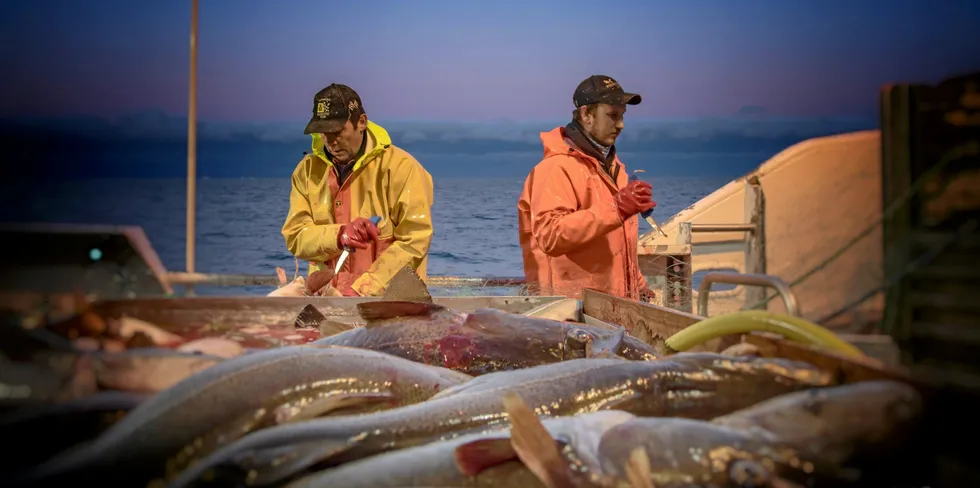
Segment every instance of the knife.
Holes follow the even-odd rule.
[[[653,211],[653,208],[641,213],[641,215],[655,231],[665,238],[667,235],[661,228],[653,217],[652,215]],[[637,173],[646,172],[642,169],[634,170],[629,178],[629,181],[634,181],[639,179]]]
[[[335,267],[335,275],[338,274],[349,255],[354,251],[351,247],[345,246],[339,258]],[[368,219],[377,226],[382,219],[383,218],[379,216],[375,216]]]

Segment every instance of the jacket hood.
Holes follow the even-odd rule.
[[[390,136],[384,128],[368,119],[365,135],[373,140],[374,144],[372,149],[364,154],[356,162],[354,166],[355,170],[364,164],[368,163],[385,151],[392,143]],[[323,137],[318,132],[311,135],[312,140],[311,145],[312,153],[329,165],[333,165],[325,154]]]

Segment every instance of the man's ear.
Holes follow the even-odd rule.
[[[357,120],[356,127],[357,131],[362,131],[366,130],[367,124],[367,119],[368,121],[366,114],[361,114]]]

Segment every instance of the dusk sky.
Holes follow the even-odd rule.
[[[877,105],[876,91],[885,83],[907,81],[933,82],[980,67],[980,2],[968,0],[851,0],[529,1],[374,1],[244,0],[232,1],[200,0],[199,119],[214,121],[281,121],[308,118],[313,92],[332,82],[347,83],[359,91],[371,118],[464,120],[565,118],[571,112],[571,93],[582,78],[595,73],[616,77],[627,89],[644,95],[643,105],[629,109],[633,117],[704,117],[733,115],[744,107],[763,107],[768,114],[799,116],[874,115]],[[111,117],[158,108],[173,116],[187,113],[189,0],[0,1],[1,116],[90,114]]]

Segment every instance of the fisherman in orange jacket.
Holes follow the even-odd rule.
[[[376,296],[382,294],[391,278],[406,265],[415,269],[421,278],[426,278],[427,255],[432,235],[431,206],[433,202],[433,183],[430,175],[410,154],[394,145],[385,129],[368,120],[359,95],[347,85],[332,84],[314,95],[313,116],[303,133],[312,135],[312,153],[301,160],[292,174],[289,211],[282,230],[287,249],[297,258],[310,261],[310,274],[324,266],[332,272],[345,246],[352,250],[331,284],[345,296]],[[377,226],[369,219],[375,216],[383,218]]]
[[[638,214],[654,207],[651,184],[638,180],[630,182],[624,165],[617,157],[614,144],[623,127],[627,105],[638,105],[642,96],[625,92],[618,82],[607,76],[595,75],[581,82],[573,95],[574,109],[572,123],[540,134],[544,149],[544,159],[533,168],[526,180],[518,205],[520,242],[529,292],[536,294],[552,294],[580,298],[583,288],[592,288],[626,298],[647,300],[653,295],[639,269],[637,256]]]

